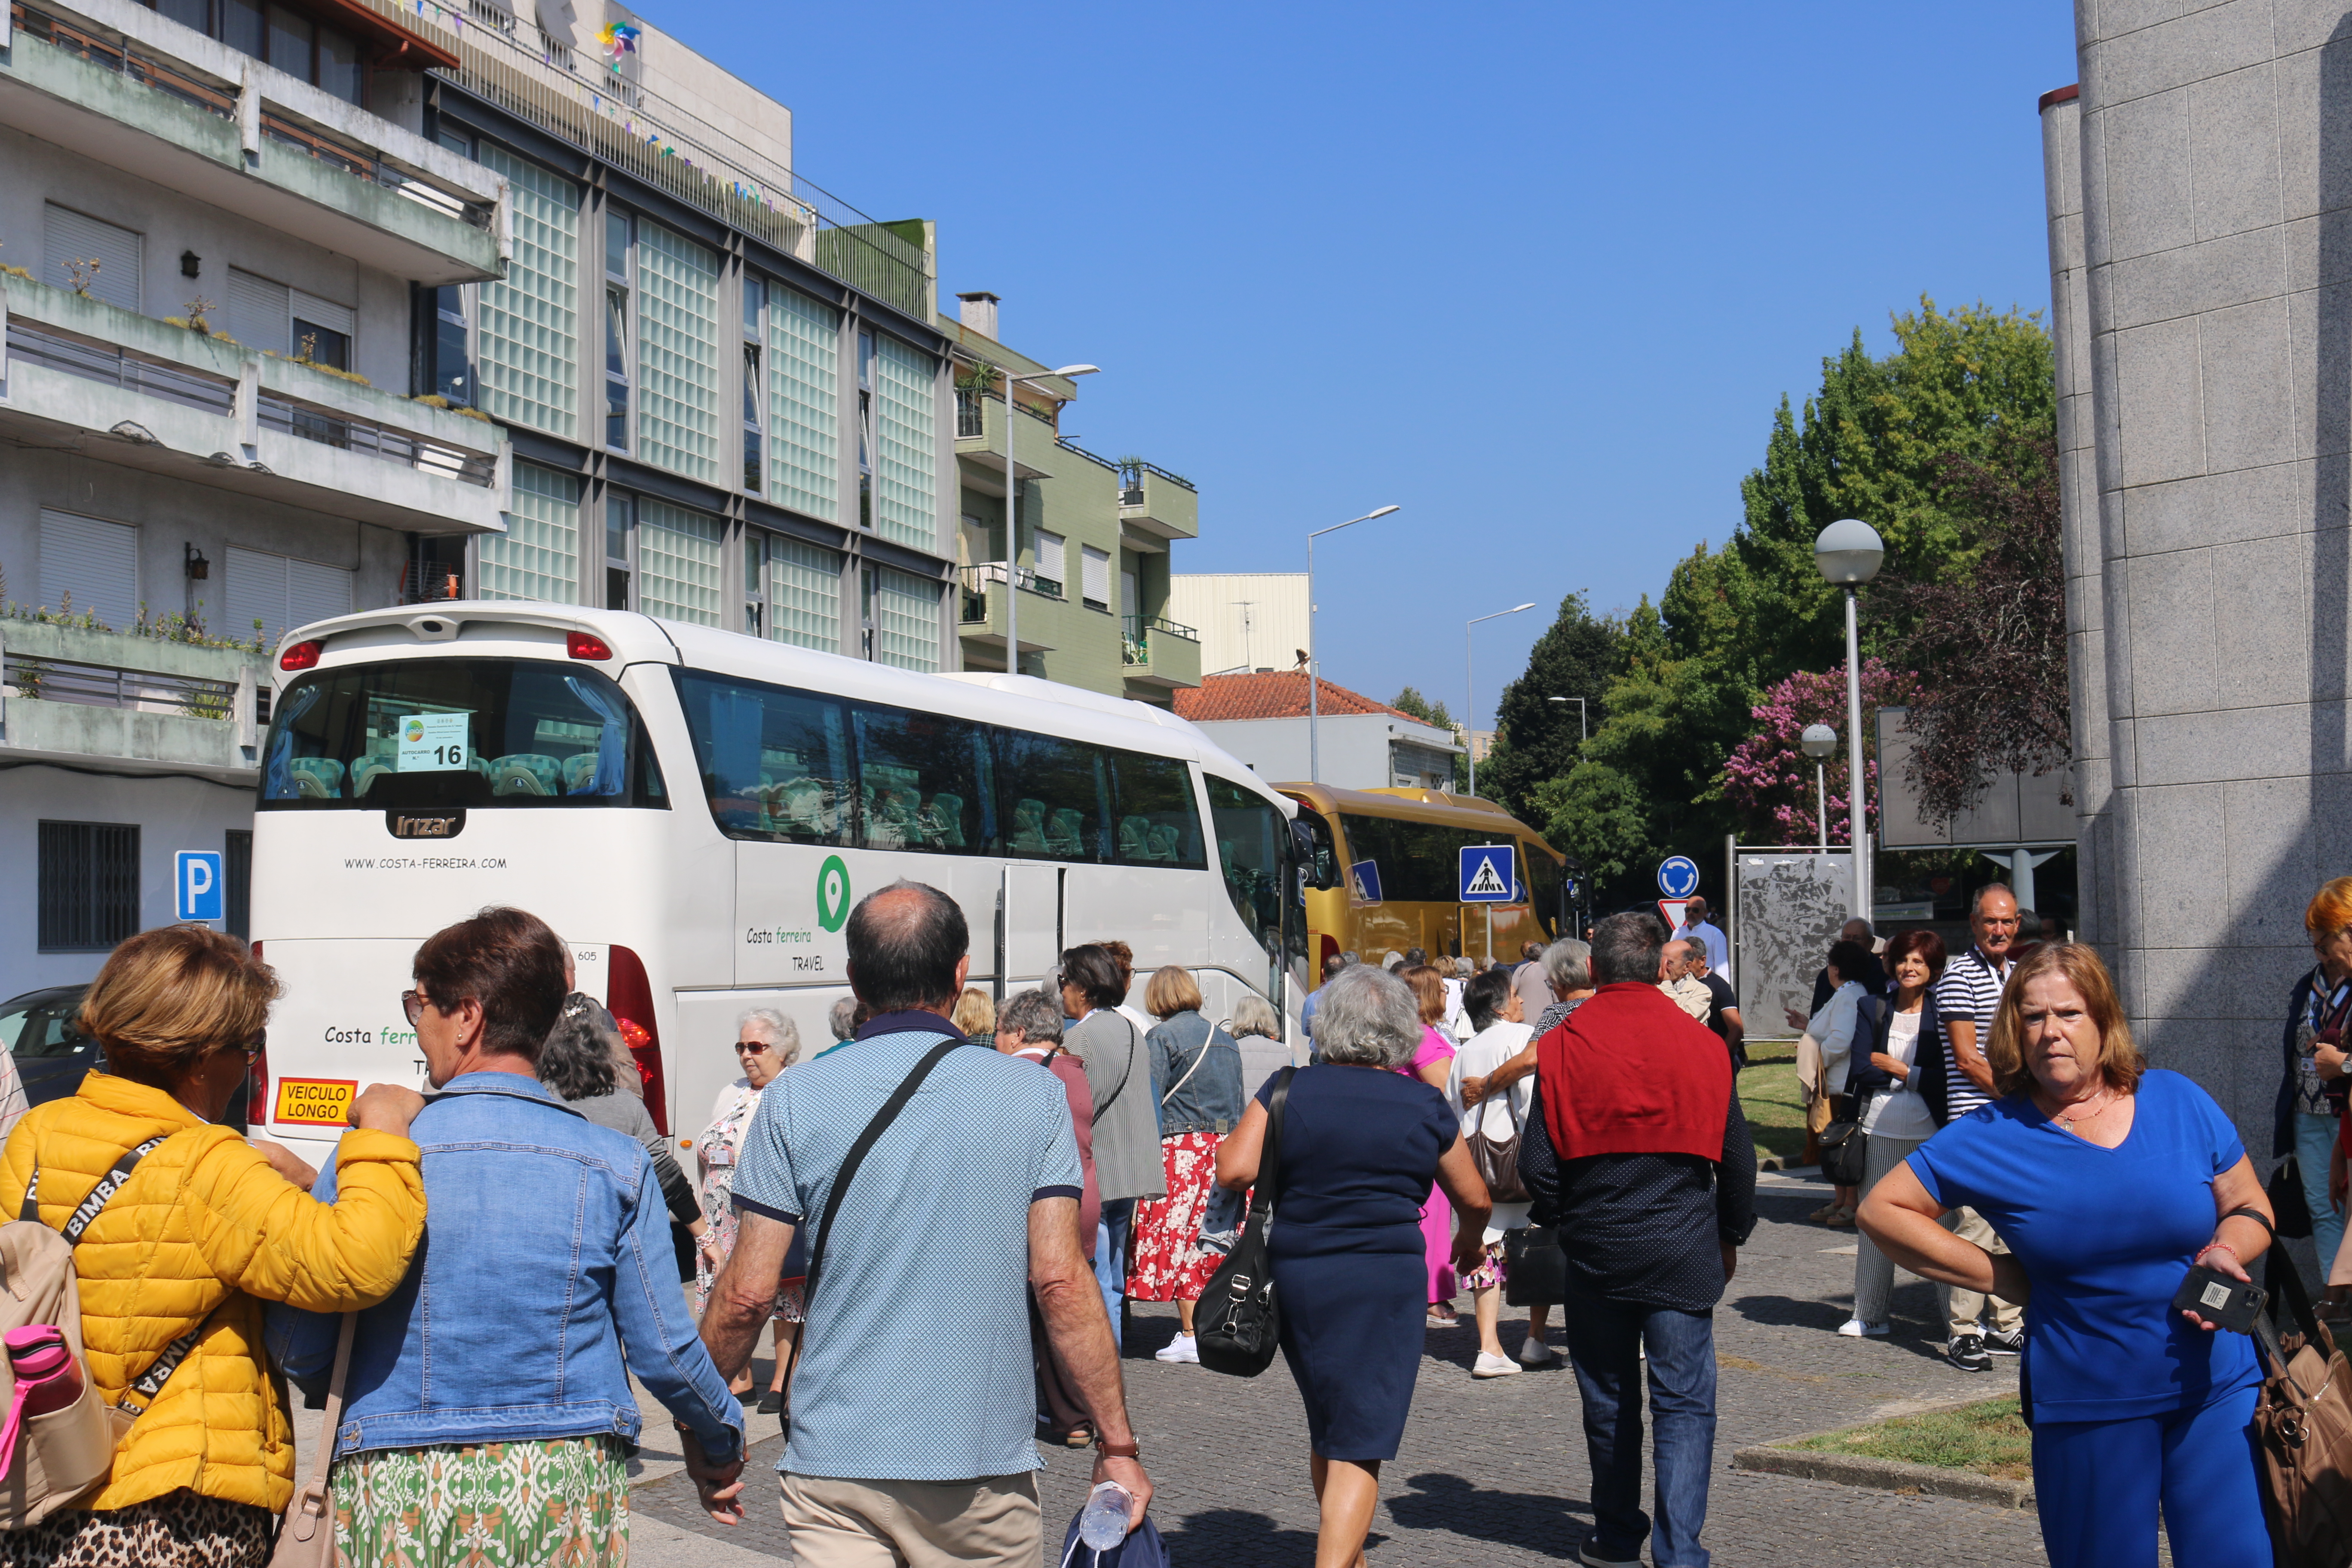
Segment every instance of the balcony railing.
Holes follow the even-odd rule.
[[[495,483],[497,460],[489,455],[467,451],[404,430],[358,418],[266,392],[259,398],[259,422],[262,427],[487,489]]]
[[[224,720],[233,717],[239,686],[236,681],[213,679],[51,658],[29,656],[11,650],[0,658],[0,682],[20,698],[44,701]],[[257,722],[267,725],[272,688],[258,682],[256,691]]]
[[[1174,637],[1197,644],[1200,637],[1195,629],[1162,616],[1129,616],[1122,617],[1122,647],[1123,663],[1129,666],[1147,665],[1151,662],[1150,637],[1155,633]]]
[[[967,593],[984,595],[987,584],[1006,583],[1008,576],[1005,562],[992,562],[959,568],[959,576],[963,588]],[[1043,576],[1031,568],[1022,568],[1018,574],[1019,586],[1026,591],[1058,599],[1064,597],[1064,584],[1058,580]],[[984,613],[978,618],[986,618]]]
[[[132,351],[68,337],[44,331],[12,317],[6,328],[6,344],[10,361],[33,364],[222,416],[233,414],[236,398],[236,382],[205,375],[139,355]]]
[[[984,395],[960,389],[956,392],[957,439],[978,439],[985,437]]]

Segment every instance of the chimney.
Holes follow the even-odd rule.
[[[961,323],[994,342],[1002,342],[998,323],[1000,297],[991,292],[975,291],[958,294]]]

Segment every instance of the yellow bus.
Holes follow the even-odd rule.
[[[1354,951],[1367,963],[1419,946],[1428,953],[1517,961],[1525,942],[1547,942],[1569,932],[1567,860],[1530,828],[1486,799],[1420,788],[1351,790],[1308,783],[1279,783],[1273,787],[1299,805],[1298,819],[1315,837],[1317,864],[1307,888],[1308,986],[1320,986],[1325,959],[1340,951]],[[1507,843],[1517,845],[1517,886],[1509,903],[1466,905],[1458,901],[1458,854],[1461,847]],[[1354,869],[1370,862],[1372,876],[1360,879]]]

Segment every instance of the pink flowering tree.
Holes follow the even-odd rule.
[[[1763,845],[1804,845],[1818,842],[1815,764],[1799,746],[1803,730],[1814,723],[1827,724],[1839,734],[1838,750],[1825,762],[1830,843],[1849,843],[1846,684],[1843,668],[1827,672],[1796,672],[1771,687],[1751,712],[1760,728],[1729,755],[1723,771],[1722,794],[1739,815],[1743,842]],[[1861,671],[1865,780],[1865,812],[1871,809],[1876,788],[1874,712],[1878,707],[1908,705],[1920,687],[1916,674],[1889,668],[1882,660],[1865,659]],[[1865,826],[1875,831],[1874,817]]]

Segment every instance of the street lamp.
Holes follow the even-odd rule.
[[[1824,723],[1807,726],[1801,735],[1800,744],[1802,752],[1816,763],[1817,784],[1817,822],[1820,847],[1824,853],[1828,848],[1824,761],[1834,753],[1837,742],[1835,731]]]
[[[1559,703],[1575,702],[1580,707],[1580,743],[1590,738],[1586,721],[1588,713],[1587,700],[1581,697],[1552,696],[1548,698],[1548,701]]]
[[[1850,844],[1853,858],[1853,918],[1867,920],[1871,913],[1864,820],[1856,588],[1875,577],[1885,556],[1883,542],[1874,528],[1860,520],[1847,519],[1832,521],[1817,535],[1813,559],[1825,580],[1844,594],[1847,659]]]
[[[1320,535],[1392,513],[1401,509],[1391,503],[1339,524],[1310,531],[1307,537],[1307,584],[1309,598],[1307,637],[1307,672],[1309,679],[1310,759],[1310,782],[1319,782],[1318,679],[1315,645],[1314,540]]]
[[[1016,418],[1016,385],[1055,378],[1069,378],[1098,373],[1099,367],[1092,364],[1075,364],[1051,371],[1016,376],[1005,370],[1005,459],[1007,553],[1005,622],[1008,674],[1019,675],[1018,621],[1018,562],[1017,479],[1014,458]]]
[[[1535,607],[1532,602],[1472,619],[1465,623],[1465,736],[1467,742],[1469,795],[1475,798],[1475,684],[1472,661],[1472,628],[1482,622],[1520,613]]]

